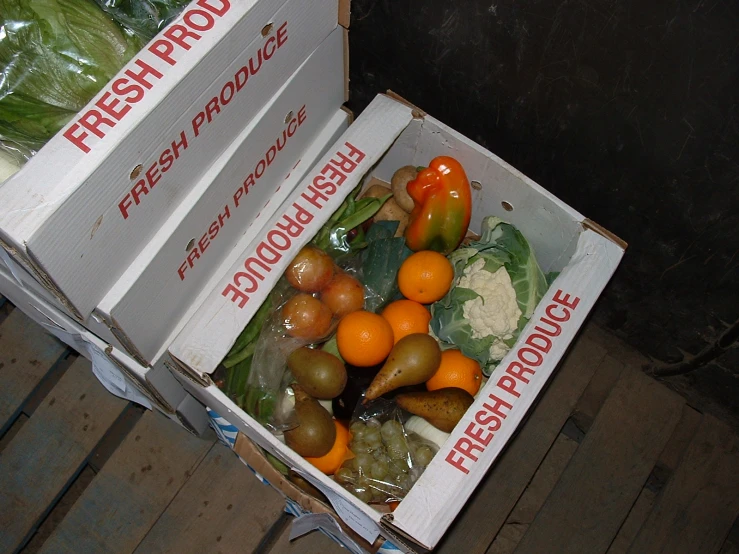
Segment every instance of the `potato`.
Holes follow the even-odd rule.
[[[399,225],[394,236],[398,237],[402,236],[409,222],[409,214],[402,210],[395,200],[394,198],[389,198],[384,204],[374,217],[374,221],[399,221]]]
[[[373,219],[376,221],[399,221],[399,225],[395,235],[397,237],[403,236],[404,231],[408,224],[410,215],[400,208],[395,199],[391,197],[384,203],[382,207],[375,215]],[[362,194],[361,198],[368,197],[381,198],[392,193],[391,189],[385,186],[379,184],[375,184]]]
[[[399,207],[409,214],[414,209],[414,202],[407,191],[407,183],[416,178],[418,172],[416,167],[408,165],[400,168],[393,174],[391,181],[391,187],[396,201]]]
[[[379,184],[375,184],[369,188],[362,194],[360,198],[370,197],[373,198],[381,198],[387,195],[392,193],[390,188]]]

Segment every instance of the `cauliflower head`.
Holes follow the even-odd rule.
[[[511,339],[518,328],[518,323],[522,313],[519,307],[511,279],[504,266],[493,273],[484,269],[486,260],[480,259],[465,268],[457,286],[473,290],[480,296],[463,303],[463,316],[469,321],[473,339],[481,339],[492,335],[496,339],[490,348],[490,358],[494,360],[501,360],[510,348],[502,341]]]

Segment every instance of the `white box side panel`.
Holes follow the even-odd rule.
[[[318,135],[343,101],[343,28],[337,28],[298,70],[256,122],[250,124],[169,219],[100,303],[100,311],[124,333],[145,359],[150,361],[162,347],[174,322],[178,322],[225,256],[249,229],[260,222],[258,216],[273,214],[289,191],[284,181],[300,155]]]
[[[345,196],[359,183],[364,175],[377,161],[412,119],[410,108],[385,97],[376,98],[283,204],[276,214],[246,250],[241,258],[211,294],[175,340],[170,350],[173,356],[194,370],[204,374],[212,372],[221,361],[236,339],[263,301],[296,252],[313,237],[326,219],[340,204]],[[263,281],[256,278],[253,282],[255,289],[246,299],[235,290],[234,275],[242,273],[245,261],[254,256],[266,238],[286,217],[302,219],[299,236],[293,238],[289,247],[272,267]],[[347,144],[355,149],[355,159],[359,160],[339,188],[326,179],[323,172],[333,159],[349,148]],[[326,187],[325,200],[318,201],[320,208],[306,198],[321,192],[312,185],[315,178],[325,185],[334,187],[330,196]]]

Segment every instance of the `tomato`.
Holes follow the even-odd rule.
[[[345,273],[338,273],[321,292],[320,298],[331,310],[335,317],[340,318],[351,312],[363,309],[364,305],[364,290],[362,284],[355,278]]]
[[[288,334],[294,337],[310,340],[314,340],[322,338],[327,334],[331,326],[332,318],[332,312],[322,301],[306,293],[298,293],[283,306],[281,313]]]
[[[306,245],[296,256],[288,268],[285,275],[289,283],[295,288],[304,292],[317,292],[323,289],[332,279],[334,272],[334,263],[330,256],[320,249],[310,245]]]

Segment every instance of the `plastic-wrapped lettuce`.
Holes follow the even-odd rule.
[[[176,15],[175,11],[186,6],[185,0],[99,0],[100,6],[93,0],[0,0],[0,147],[20,162],[29,158],[55,134],[102,89],[104,85],[153,37],[162,25]]]
[[[454,283],[448,294],[432,306],[431,330],[441,341],[457,346],[467,356],[479,361],[485,374],[489,374],[515,343],[520,332],[529,320],[548,287],[547,279],[538,265],[533,250],[523,235],[512,225],[494,216],[483,219],[480,239],[454,251],[448,256],[455,269]]]

